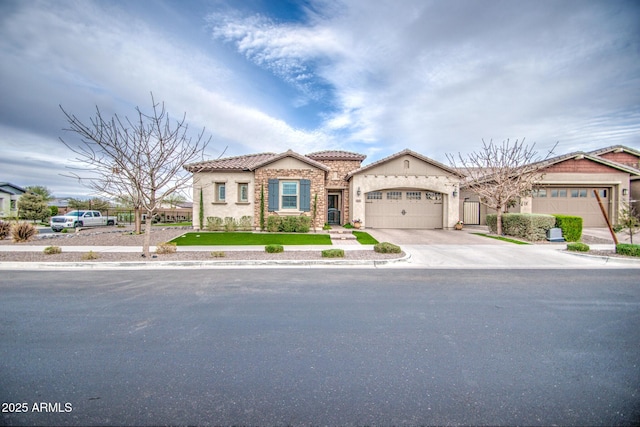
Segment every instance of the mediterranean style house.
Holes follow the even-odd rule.
[[[460,172],[413,151],[407,149],[363,167],[364,155],[341,150],[323,151],[303,155],[290,150],[283,153],[262,153],[231,157],[190,164],[184,167],[193,174],[193,209],[194,227],[199,228],[200,204],[203,208],[203,217],[235,218],[250,217],[254,228],[259,229],[261,205],[265,216],[276,215],[281,216],[302,215],[316,218],[313,227],[320,228],[326,223],[340,225],[357,221],[367,228],[450,229],[460,220],[468,224],[483,224],[487,210],[475,195],[465,190],[464,177]],[[624,203],[640,199],[640,151],[622,146],[615,146],[587,153],[577,152],[546,160],[543,166],[543,177],[533,190],[531,196],[523,198],[510,211],[528,213],[558,213],[583,216],[585,226],[605,226],[593,189],[597,190],[613,223]]]

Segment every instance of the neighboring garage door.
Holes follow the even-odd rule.
[[[394,228],[417,229],[434,229],[443,227],[443,207],[442,194],[435,192],[399,189],[391,189],[366,193],[365,224],[367,228]]]
[[[606,223],[603,217],[596,198],[593,193],[594,187],[583,187],[579,188],[565,187],[550,187],[537,188],[533,193],[532,204],[532,213],[559,214],[578,216],[583,217],[583,227],[606,227]],[[610,215],[609,200],[610,202],[610,188],[595,188],[598,192],[608,215]]]

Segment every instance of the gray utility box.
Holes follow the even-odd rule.
[[[546,239],[551,242],[564,242],[565,240],[563,237],[561,228],[552,228],[547,231],[547,237]]]

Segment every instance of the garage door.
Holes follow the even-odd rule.
[[[366,193],[365,220],[366,227],[377,228],[433,229],[443,227],[443,209],[442,194],[435,192],[399,189],[391,189]]]
[[[583,227],[606,227],[606,223],[603,217],[598,204],[597,199],[593,193],[594,187],[583,187],[579,188],[565,187],[555,187],[551,186],[536,189],[533,193],[532,204],[532,213],[559,214],[578,216],[583,217]],[[601,188],[596,188],[605,207],[607,214],[610,215],[610,210],[609,206],[610,198],[610,188]]]

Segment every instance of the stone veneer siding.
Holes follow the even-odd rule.
[[[326,195],[324,186],[325,182],[325,172],[317,169],[274,169],[263,168],[255,170],[254,203],[254,226],[258,231],[260,228],[260,216],[261,194],[262,186],[264,186],[264,197],[265,221],[268,216],[279,214],[276,212],[268,212],[268,183],[269,179],[307,179],[311,181],[311,208],[310,212],[304,212],[303,215],[312,217],[313,213],[314,196],[317,194],[317,213],[316,222],[311,226],[321,229],[326,221],[325,217],[326,209]]]
[[[349,183],[345,178],[347,174],[361,167],[361,160],[321,160],[319,161],[331,168],[326,178],[325,188],[333,190],[342,189],[342,211],[341,220],[342,224],[348,223],[351,221],[350,212],[350,198]]]

